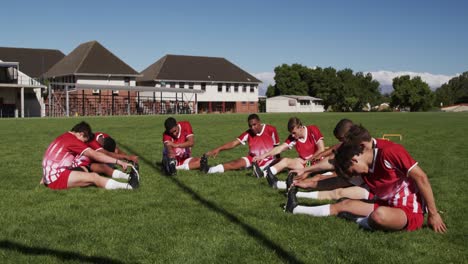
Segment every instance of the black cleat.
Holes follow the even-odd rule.
[[[285,208],[285,212],[293,213],[294,208],[296,208],[298,204],[297,198],[296,196],[298,189],[297,191],[297,187],[294,186],[290,188],[288,192],[288,198],[287,203]]]
[[[252,165],[253,172],[256,177],[257,178],[261,178],[265,177],[264,171],[260,168],[257,162],[254,162]]]
[[[272,188],[277,189],[277,184],[278,180],[276,176],[272,174],[271,170],[269,169],[271,168],[267,168],[266,171],[266,177],[269,184]]]
[[[130,173],[128,183],[132,188],[132,189],[136,189],[139,188],[140,183],[140,179],[138,170],[133,166],[130,168],[132,169]]]
[[[203,154],[201,158],[200,159],[200,170],[205,173],[207,173],[209,169],[208,161],[208,157],[205,155],[207,154]]]
[[[356,222],[359,217],[360,219],[360,216],[353,214],[349,212],[341,212],[337,214],[337,217],[347,220],[347,221]]]
[[[287,189],[286,187],[287,192],[290,188],[293,182],[295,176],[296,178],[297,174],[298,173],[292,172],[294,173],[289,173],[286,181]]]

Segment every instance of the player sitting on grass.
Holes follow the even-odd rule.
[[[288,130],[290,134],[284,143],[274,148],[268,152],[253,158],[254,162],[262,160],[267,157],[274,156],[288,149],[295,148],[299,156],[298,158],[281,158],[274,166],[268,167],[262,173],[254,164],[254,170],[264,174],[267,178],[269,185],[274,188],[281,189],[286,189],[286,184],[283,182],[279,182],[275,175],[285,169],[299,169],[308,166],[308,160],[312,158],[315,155],[325,150],[324,146],[323,137],[318,127],[313,125],[303,126],[301,121],[296,117],[291,117],[288,122]]]
[[[69,131],[56,138],[48,147],[44,155],[42,163],[43,171],[43,182],[49,189],[66,189],[76,187],[82,187],[94,185],[100,188],[111,189],[133,189],[139,187],[139,178],[138,174],[132,174],[127,183],[123,183],[107,178],[100,176],[96,173],[88,172],[85,168],[77,166],[76,162],[80,156],[85,156],[100,163],[111,163],[122,166],[124,170],[131,165],[121,160],[109,156],[101,152],[97,152],[84,143],[90,140],[92,134],[91,127],[85,122],[81,122],[75,126]]]
[[[120,159],[132,162],[137,169],[138,157],[136,156],[127,154],[118,148],[114,139],[107,134],[102,132],[96,132],[91,135],[92,139],[87,142],[87,145],[96,151],[101,152],[116,159]],[[107,164],[96,162],[92,160],[85,156],[80,156],[76,162],[80,167],[86,167],[88,172],[94,172],[106,175],[116,179],[123,179],[127,180],[130,178],[130,174],[123,172],[116,168],[115,164]],[[132,169],[131,173],[137,173]]]
[[[350,220],[356,221],[361,227],[371,230],[379,230],[394,231],[403,230],[412,231],[422,227],[424,219],[425,204],[428,210],[428,224],[437,232],[446,232],[446,227],[437,210],[431,186],[427,176],[402,145],[390,142],[381,148],[366,148],[362,146],[361,142],[349,141],[340,146],[335,155],[334,165],[338,175],[347,179],[360,175],[376,198],[372,201],[366,201],[351,199],[346,199],[337,203],[318,206],[298,206],[295,194],[296,188],[292,187],[288,193],[288,199],[285,211],[297,214],[307,214],[313,216],[322,216],[337,215]]]
[[[164,147],[162,164],[164,172],[168,175],[175,175],[177,170],[185,170],[200,169],[205,172],[208,170],[208,162],[206,156],[202,156],[202,158],[191,157],[191,147],[194,146],[194,134],[191,125],[188,121],[183,121],[177,122],[175,118],[170,117],[166,119],[164,124],[165,128],[165,132],[163,134],[163,141]]]
[[[241,144],[244,145],[248,142],[249,152],[247,156],[222,164],[217,165],[209,168],[208,173],[221,173],[225,171],[251,167],[253,158],[269,151],[278,145],[279,139],[277,131],[275,127],[267,124],[262,124],[258,114],[252,114],[248,116],[248,123],[249,129],[244,132],[234,140],[212,150],[207,152],[206,155],[210,157],[215,157],[222,151],[231,149]],[[257,166],[263,168],[275,161],[274,157],[266,157],[265,159],[259,160]]]
[[[319,171],[335,171],[333,160],[335,154],[331,154],[319,162],[307,168],[296,170],[292,170],[289,176],[286,184],[315,191],[309,192],[297,192],[297,197],[324,200],[337,200],[343,197],[355,199],[371,199],[373,196],[369,192],[367,187],[360,176],[348,180],[340,177],[336,177],[335,173],[329,176],[324,176],[320,174],[314,176],[310,178],[305,178],[304,175],[315,173]],[[349,141],[358,142],[366,149],[381,148],[392,143],[386,140],[372,138],[368,130],[360,125],[344,126],[339,127],[340,121],[334,131],[337,138],[344,133],[342,141],[347,142]],[[297,173],[299,176],[292,179],[292,173]],[[331,148],[336,149],[343,143],[340,143]]]

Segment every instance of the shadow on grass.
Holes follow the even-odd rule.
[[[241,227],[248,235],[252,237],[263,245],[271,250],[281,259],[286,262],[293,263],[302,263],[302,261],[298,260],[293,254],[286,251],[279,245],[269,239],[260,231],[246,223],[242,222],[238,217],[212,202],[204,198],[197,193],[188,186],[181,182],[175,177],[166,177],[182,190],[191,196],[195,200],[210,210],[220,214],[224,216],[228,220],[232,223],[237,225]],[[161,172],[161,168],[155,165],[155,163],[147,159],[143,156],[138,154],[135,150],[119,142],[119,146],[120,145],[131,153],[138,156],[140,162],[143,162],[150,167]]]
[[[123,264],[124,262],[105,257],[93,256],[86,256],[75,252],[58,250],[40,247],[32,247],[28,246],[18,243],[7,240],[0,240],[0,249],[3,249],[16,251],[26,255],[49,255],[58,258],[62,261],[78,261],[84,263],[98,263]]]

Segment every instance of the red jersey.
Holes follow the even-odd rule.
[[[248,155],[253,157],[261,155],[269,151],[279,144],[279,139],[277,131],[275,127],[264,123],[261,132],[257,134],[255,134],[249,129],[240,135],[237,139],[243,146],[247,141],[249,148],[249,153]]]
[[[176,124],[179,128],[179,132],[177,136],[173,138],[170,134],[163,133],[163,143],[168,142],[173,142],[176,144],[180,144],[186,142],[188,137],[194,136],[193,135],[192,127],[188,121],[181,121]],[[189,147],[185,148],[174,148],[176,159],[185,159],[191,157],[191,149],[192,148]],[[164,147],[163,154],[166,155],[167,153],[167,149],[168,148]]]
[[[305,160],[313,156],[318,149],[317,144],[319,140],[323,140],[323,137],[318,127],[312,125],[309,126],[305,126],[305,137],[302,139],[295,139],[291,135],[287,138],[285,142],[290,149],[295,146],[296,150],[298,153],[299,157]]]
[[[376,195],[379,199],[387,201],[388,205],[410,207],[414,213],[422,213],[421,200],[417,193],[419,192],[415,182],[408,176],[410,170],[417,166],[417,162],[412,158],[403,146],[395,143],[391,143],[384,147],[374,148],[374,160],[368,174],[362,178],[368,186],[371,192]]]
[[[93,140],[90,141],[86,143],[88,146],[97,151],[103,148],[99,142],[98,141],[99,138],[101,137],[105,138],[109,137],[109,135],[105,133],[101,132],[96,132],[95,131]],[[89,166],[87,165],[91,164],[91,159],[85,156],[81,155],[82,156],[77,157],[75,161],[74,162],[75,166]]]
[[[80,156],[90,147],[81,141],[74,135],[70,132],[66,132],[60,136],[55,139],[49,146],[44,155],[42,163],[43,171],[43,178],[45,183],[49,184],[57,180],[60,174],[67,169],[77,166],[74,163],[75,158]]]

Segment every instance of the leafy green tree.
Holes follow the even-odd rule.
[[[465,72],[460,75],[451,79],[448,83],[442,85],[440,88],[436,89],[435,94],[436,98],[435,102],[436,106],[441,104],[445,106],[452,105],[458,103],[468,103],[468,72]]]
[[[434,98],[434,94],[430,89],[428,84],[423,81],[419,76],[417,76],[411,79],[409,75],[403,75],[405,76],[400,76],[393,79],[393,88],[394,90],[391,95],[391,104],[393,107],[408,108],[412,111],[426,111],[430,109],[432,105]]]

